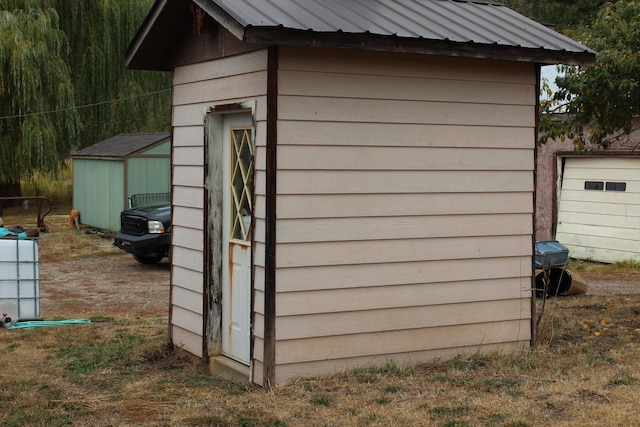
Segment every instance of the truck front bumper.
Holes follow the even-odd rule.
[[[131,235],[118,232],[114,239],[114,245],[128,253],[140,255],[159,254],[166,254],[170,248],[171,242],[171,233],[155,234],[147,234],[140,236]]]

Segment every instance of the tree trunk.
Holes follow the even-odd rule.
[[[1,214],[4,207],[9,206],[16,206],[21,204],[21,201],[5,201],[1,200],[2,197],[17,197],[22,196],[20,182],[0,182],[0,214]]]

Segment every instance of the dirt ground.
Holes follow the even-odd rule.
[[[132,318],[168,316],[169,298],[170,266],[166,258],[156,265],[143,265],[134,260],[132,256],[114,246],[112,233],[99,233],[87,226],[78,230],[68,227],[68,214],[52,214],[45,217],[47,232],[41,233],[38,239],[40,275],[40,315],[44,320],[83,318]],[[5,223],[10,227],[21,225],[24,229],[35,228],[37,215],[16,210],[5,210],[4,215]]]
[[[40,258],[40,304],[41,316],[45,319],[68,318],[137,318],[153,316],[168,316],[169,296],[170,266],[167,259],[156,265],[141,265],[130,256],[113,245],[113,236],[91,233],[87,227],[80,230],[70,229],[67,224],[68,215],[60,214],[47,216],[48,233],[42,233],[39,240]],[[619,295],[640,293],[640,272],[630,271],[609,271],[603,268],[571,273],[587,283],[587,295]],[[10,216],[6,219],[25,222],[23,218]]]
[[[45,255],[41,263],[41,310],[44,318],[98,317],[102,316],[115,318],[128,317],[166,316],[168,314],[169,294],[170,266],[167,259],[156,265],[142,265],[135,261],[132,256],[122,253],[118,248],[106,246],[100,256],[70,258],[47,261]],[[587,295],[619,295],[640,293],[640,273],[601,271],[572,272],[574,277],[579,277],[587,283]],[[111,244],[111,240],[92,235],[86,238],[96,240],[102,244]]]
[[[135,261],[130,255],[119,253],[117,248],[113,248],[113,254],[104,254],[96,257],[63,259],[51,262],[44,259],[41,263],[41,310],[43,317],[48,319],[58,317],[68,318],[105,316],[114,318],[129,317],[167,316],[169,301],[169,283],[170,265],[166,259],[156,265],[142,265]],[[636,273],[608,272],[595,271],[579,273],[587,284],[587,295],[616,295],[640,293],[640,274]],[[95,236],[90,236],[97,240],[102,238]]]
[[[621,272],[603,270],[599,271],[583,272],[576,273],[584,278],[588,286],[587,291],[587,295],[613,295],[636,294],[640,293],[640,272]]]
[[[4,396],[0,409],[0,425],[149,426],[276,426],[321,425],[370,426],[379,425],[518,426],[637,425],[640,377],[637,353],[640,330],[639,301],[638,293],[640,274],[633,268],[611,271],[599,266],[576,266],[594,296],[557,298],[548,306],[535,348],[528,352],[473,354],[449,360],[406,367],[388,363],[379,367],[365,367],[320,378],[300,379],[266,392],[208,376],[205,367],[166,345],[167,310],[169,302],[169,264],[144,267],[112,245],[113,237],[67,228],[63,213],[53,219],[51,231],[40,236],[41,310],[44,318],[91,318],[94,322],[89,326],[6,331],[2,337],[4,369],[0,373]],[[19,218],[5,218],[11,225]]]
[[[64,229],[57,232],[55,228],[49,233],[44,233],[40,239],[40,268],[41,314],[43,318],[50,319],[58,317],[67,318],[136,318],[168,315],[169,299],[170,265],[167,259],[153,265],[144,265],[139,263],[131,256],[113,245],[113,236],[92,233],[86,228],[79,230]],[[70,246],[69,256],[65,256],[65,246]]]
[[[68,259],[54,262],[42,261],[40,267],[41,314],[44,319],[63,318],[128,317],[139,318],[153,316],[164,316],[168,315],[169,299],[169,276],[170,266],[166,259],[155,265],[144,265],[137,263],[131,255],[117,254],[97,257]]]

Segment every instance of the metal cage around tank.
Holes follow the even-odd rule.
[[[0,312],[8,314],[14,321],[21,320],[40,320],[40,266],[38,240],[34,239],[0,238]]]

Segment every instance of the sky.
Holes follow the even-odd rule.
[[[555,84],[555,79],[558,74],[556,65],[552,65],[548,66],[541,66],[541,78],[546,78],[550,87],[553,92],[557,91],[557,87]],[[541,99],[546,99],[548,98],[546,94],[541,94]]]

